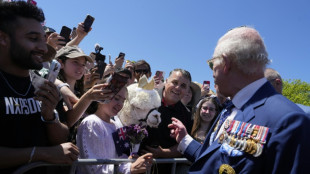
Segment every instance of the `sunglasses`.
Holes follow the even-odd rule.
[[[147,69],[138,69],[140,70],[135,70],[135,72],[141,74],[141,73],[146,74],[150,71]]]
[[[212,58],[208,60],[207,61],[207,62],[211,70],[213,70],[214,64],[214,60],[219,59],[217,58],[221,58],[221,56],[217,56]]]

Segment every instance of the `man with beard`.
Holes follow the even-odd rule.
[[[149,135],[146,140],[145,145],[146,145],[142,151],[143,153],[149,152],[153,153],[153,158],[173,158],[182,157],[181,153],[177,151],[177,143],[174,139],[170,137],[170,131],[168,125],[171,121],[171,117],[176,117],[183,122],[188,130],[192,130],[192,126],[191,113],[187,109],[182,103],[181,100],[189,89],[191,82],[191,76],[189,72],[185,70],[181,69],[175,69],[170,72],[169,76],[166,80],[165,86],[158,90],[159,94],[162,99],[161,106],[157,109],[161,114],[161,122],[157,128],[152,128],[148,129]],[[170,172],[171,165],[160,164],[162,165],[158,165],[158,173],[165,173],[168,171]]]
[[[56,86],[52,83],[46,80],[42,79],[31,71],[31,69],[42,69],[42,58],[47,52],[45,33],[41,24],[44,20],[44,15],[42,11],[35,6],[22,1],[16,2],[8,2],[0,3],[0,96],[0,135],[1,139],[0,144],[0,173],[12,173],[18,166],[36,161],[43,161],[53,163],[71,163],[76,160],[79,152],[77,147],[70,143],[64,143],[68,135],[68,127],[59,122],[58,115],[54,110],[59,98],[58,92]],[[44,169],[32,170],[36,173],[44,173]],[[42,83],[35,88],[33,83],[38,83],[41,79]]]
[[[176,138],[179,143],[178,150],[184,154],[193,163],[188,173],[225,173],[229,174],[240,173],[307,173],[310,163],[309,157],[310,153],[309,149],[310,145],[309,132],[310,120],[298,106],[280,94],[276,92],[272,86],[264,76],[264,69],[269,62],[268,55],[263,40],[259,34],[254,28],[246,27],[239,27],[228,31],[225,35],[220,38],[214,51],[213,58],[208,61],[210,67],[213,71],[214,82],[218,87],[218,91],[226,97],[231,97],[232,100],[221,113],[212,128],[213,132],[208,134],[203,144],[198,143],[189,136],[184,126],[178,119],[172,118],[172,122],[169,126],[171,129],[171,136]]]

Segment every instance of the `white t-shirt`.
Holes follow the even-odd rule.
[[[112,133],[116,131],[116,128],[112,119],[110,124],[104,121],[97,116],[93,114],[85,118],[81,123],[78,129],[77,136],[77,145],[80,151],[80,157],[78,158],[85,159],[104,159],[119,158],[116,152],[114,143]],[[112,164],[110,165],[79,165],[77,169],[77,173],[92,173],[90,174],[113,173],[114,171],[114,165]],[[131,163],[125,163],[119,166],[119,172],[124,173],[130,173]],[[128,158],[125,154],[122,158]]]

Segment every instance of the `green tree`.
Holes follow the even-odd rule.
[[[291,79],[289,80],[284,80],[283,83],[283,90],[282,92],[284,96],[295,103],[299,103],[305,105],[310,106],[310,84],[297,79],[291,80]]]

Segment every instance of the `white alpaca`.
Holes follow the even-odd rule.
[[[149,84],[147,79],[144,75],[138,82],[127,87],[128,91],[128,96],[124,103],[122,110],[118,114],[118,116],[124,126],[128,126],[132,124],[137,124],[142,123],[142,125],[147,125],[151,127],[157,127],[161,121],[160,114],[156,109],[161,105],[161,101],[160,97],[158,93],[154,88],[154,83],[153,79]]]

